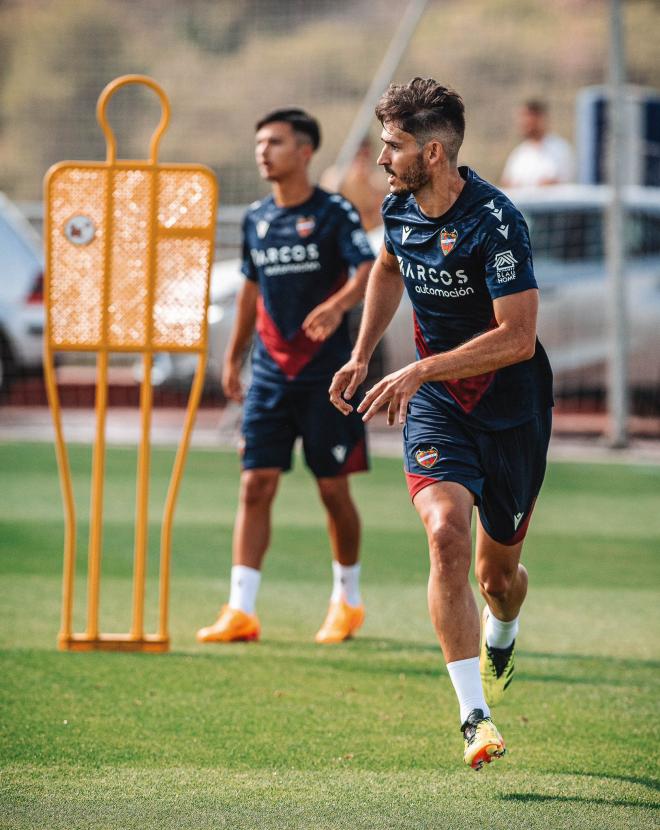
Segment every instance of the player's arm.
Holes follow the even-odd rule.
[[[536,343],[536,324],[538,308],[538,290],[533,288],[493,300],[496,327],[478,335],[455,349],[419,360],[389,375],[370,389],[358,407],[358,411],[364,413],[363,420],[368,421],[383,405],[388,404],[388,423],[393,425],[397,412],[399,423],[404,423],[408,402],[424,382],[465,378],[490,372],[534,357]]]
[[[352,278],[346,282],[344,286],[325,301],[314,308],[307,316],[303,322],[302,327],[306,335],[313,341],[324,341],[334,333],[339,326],[345,313],[354,307],[363,299],[370,271],[374,260],[367,260],[358,265]]]
[[[227,398],[241,403],[245,395],[239,378],[245,352],[251,341],[255,329],[257,302],[259,294],[259,284],[251,279],[246,279],[238,295],[236,305],[236,314],[224,360],[222,376],[222,387]]]
[[[351,358],[334,376],[329,392],[331,402],[344,414],[350,413],[353,408],[348,402],[366,377],[369,363],[373,352],[388,326],[398,307],[403,290],[403,285],[396,257],[388,252],[383,244],[370,274],[366,291],[366,296],[359,333]]]

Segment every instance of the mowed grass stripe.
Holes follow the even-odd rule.
[[[155,826],[165,830],[206,830],[212,828],[288,830],[292,828],[379,830],[458,828],[479,828],[487,819],[489,826],[526,830],[545,830],[549,827],[570,830],[592,826],[617,830],[657,826],[657,815],[649,786],[644,779],[621,780],[599,775],[524,773],[510,772],[507,776],[469,777],[461,772],[442,773],[422,771],[399,773],[368,772],[352,769],[349,760],[338,761],[334,771],[258,770],[245,773],[214,768],[201,771],[198,766],[151,770],[134,767],[101,767],[94,770],[70,768],[66,779],[29,767],[10,767],[5,780],[12,805],[4,817],[4,828],[41,828],[44,817],[52,830],[88,827],[120,827],[132,830]],[[39,772],[38,784],[27,790],[25,784]]]
[[[370,828],[472,828],[481,826],[583,828],[644,828],[658,825],[655,705],[658,695],[658,591],[658,512],[651,509],[660,481],[658,468],[552,464],[526,549],[532,587],[524,612],[515,683],[495,715],[511,751],[505,760],[477,775],[460,767],[461,745],[455,701],[425,608],[427,557],[423,531],[404,491],[399,461],[376,458],[373,473],[353,480],[364,521],[364,587],[368,617],[359,639],[335,648],[318,648],[312,641],[330,592],[329,556],[322,513],[310,495],[310,480],[300,467],[285,478],[278,501],[273,542],[258,606],[265,632],[262,643],[213,648],[195,643],[194,630],[211,619],[226,596],[237,482],[237,459],[230,453],[192,452],[175,524],[172,596],[172,655],[62,654],[53,650],[58,627],[63,525],[52,448],[19,444],[0,448],[0,608],[0,693],[2,697],[0,827],[13,828]],[[102,593],[104,622],[119,628],[128,626],[135,452],[109,450],[106,547]],[[154,510],[166,487],[172,453],[154,451]],[[72,448],[80,505],[86,505],[89,450]],[[86,534],[82,521],[79,573],[83,577]],[[79,581],[77,620],[82,625],[83,579]],[[152,568],[159,543],[156,532],[151,540]],[[153,601],[156,583],[151,578],[147,596]]]

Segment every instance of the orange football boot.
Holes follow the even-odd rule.
[[[349,638],[362,626],[365,616],[364,606],[351,606],[341,600],[336,602],[331,602],[326,618],[315,637],[317,643],[329,644],[341,642]]]
[[[466,720],[461,727],[464,738],[464,760],[467,765],[476,770],[482,769],[484,765],[504,756],[507,751],[502,737],[489,716],[485,717],[482,709],[474,709],[469,714]]]
[[[241,610],[232,608],[228,605],[224,605],[221,610],[216,622],[197,631],[196,637],[199,642],[206,643],[214,643],[258,640],[260,635],[260,624],[256,615],[246,613]]]

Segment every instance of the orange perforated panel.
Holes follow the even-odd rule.
[[[213,202],[212,185],[207,174],[163,169],[158,176],[158,223],[164,228],[208,228],[213,221]]]
[[[157,277],[154,302],[154,320],[153,341],[155,346],[164,350],[168,348],[198,348],[203,345],[205,333],[204,321],[207,287],[205,277],[210,264],[211,251],[205,239],[185,238],[159,239],[157,253]]]
[[[106,233],[107,170],[99,168],[81,168],[64,166],[55,171],[50,180],[48,204],[48,270],[50,325],[50,339],[53,347],[99,347],[102,339],[102,302]]]
[[[47,186],[48,253],[47,264],[49,343],[53,348],[122,351],[168,350],[199,351],[206,347],[206,318],[210,269],[214,247],[216,184],[210,170],[194,165],[163,165],[124,161],[111,163],[66,163],[52,169]]]
[[[111,348],[128,347],[144,348],[148,343],[147,320],[149,265],[154,172],[146,170],[118,170],[112,176],[112,237],[108,305],[108,343]]]

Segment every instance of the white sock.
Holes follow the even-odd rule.
[[[459,702],[461,726],[473,709],[481,709],[486,717],[490,715],[490,710],[485,701],[480,674],[479,657],[475,657],[448,663],[447,668]]]
[[[260,571],[246,566],[238,565],[234,565],[231,570],[231,586],[229,604],[231,608],[237,609],[249,614],[254,614],[257,594],[260,585],[261,575]]]
[[[361,598],[359,586],[360,568],[360,563],[350,566],[345,566],[333,560],[332,564],[333,574],[333,588],[331,596],[331,602],[336,602],[343,601],[351,606],[359,606],[361,603]]]
[[[507,648],[512,644],[516,637],[519,629],[519,616],[512,620],[507,622],[497,619],[489,608],[489,610],[485,626],[485,635],[487,644],[494,648],[503,649]]]

